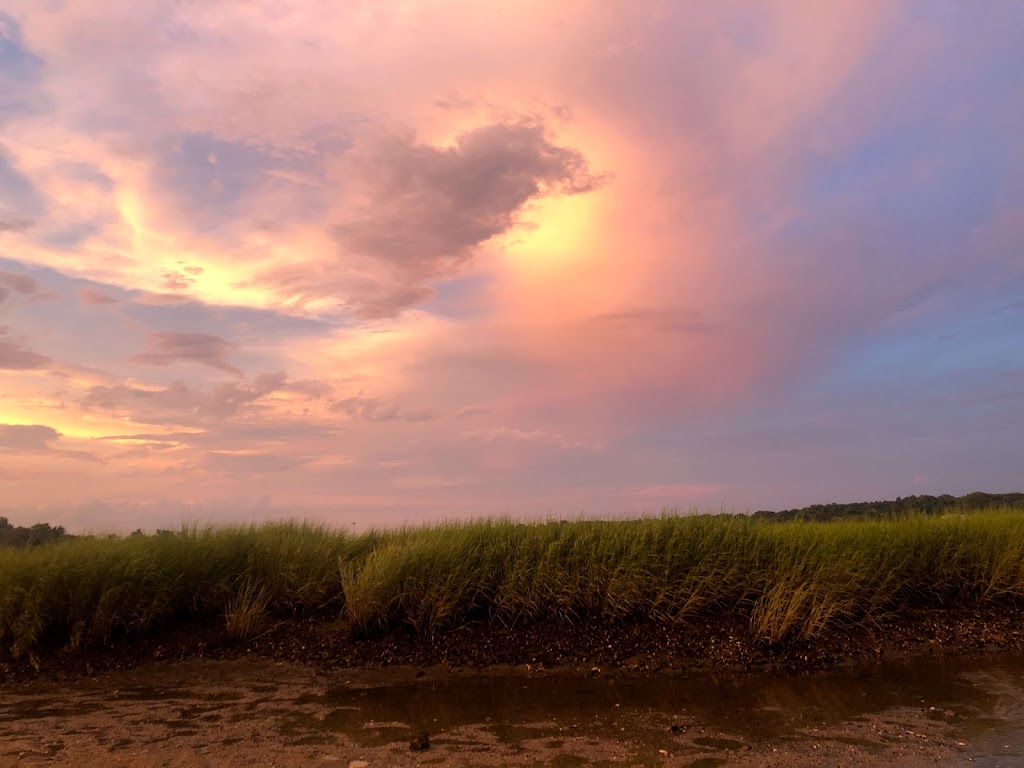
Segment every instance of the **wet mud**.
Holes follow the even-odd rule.
[[[65,682],[39,679],[6,686],[0,694],[0,766],[98,765],[117,766],[339,765],[354,768],[425,765],[478,766],[667,766],[673,768],[713,768],[717,766],[1011,766],[1024,764],[1024,654],[980,655],[875,665],[855,671],[802,674],[629,673],[623,670],[539,669],[531,665],[497,666],[475,671],[438,666],[322,670],[308,665],[254,658],[157,663]]]

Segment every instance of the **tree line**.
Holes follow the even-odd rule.
[[[974,511],[995,507],[1019,507],[1024,510],[1024,492],[993,494],[978,491],[958,497],[946,494],[938,496],[924,495],[914,495],[891,500],[850,503],[817,504],[802,508],[777,511],[762,510],[754,513],[753,518],[781,521],[800,520],[820,522],[849,518],[892,519],[914,513],[929,515],[936,515]]]
[[[38,523],[28,527],[11,525],[6,517],[0,517],[0,546],[27,547],[36,546],[50,542],[74,537],[66,533],[63,526],[54,527],[47,523]]]
[[[974,511],[994,507],[1018,507],[1024,510],[1024,492],[995,494],[975,492],[959,497],[946,494],[941,496],[914,495],[891,500],[850,503],[817,504],[801,508],[777,511],[761,510],[754,513],[752,518],[775,521],[802,520],[820,522],[849,518],[893,519],[913,513],[933,515]],[[0,547],[31,547],[76,537],[66,532],[63,526],[52,526],[47,523],[38,523],[28,527],[11,525],[6,517],[0,517]],[[172,535],[174,531],[158,530],[156,535]],[[131,536],[144,536],[142,529],[136,529]]]

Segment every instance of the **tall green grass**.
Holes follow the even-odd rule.
[[[184,618],[222,616],[226,632],[241,638],[259,633],[271,621],[310,611],[331,611],[369,632],[409,625],[426,634],[478,619],[511,626],[523,622],[638,619],[673,623],[693,616],[740,615],[755,636],[774,643],[789,637],[812,638],[837,627],[875,620],[910,606],[960,605],[1024,599],[1024,513],[1010,508],[944,517],[910,516],[896,520],[773,523],[728,515],[522,524],[509,521],[483,521],[351,536],[319,526],[286,523],[242,528],[186,528],[177,534],[119,539],[79,539],[28,549],[0,549],[0,648],[34,658],[42,645],[76,647],[99,644],[124,634],[152,631]]]

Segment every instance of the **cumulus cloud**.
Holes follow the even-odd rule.
[[[148,340],[148,351],[133,357],[132,361],[164,366],[179,362],[194,362],[238,376],[244,375],[241,370],[227,362],[227,355],[237,347],[219,336],[203,333],[167,332],[149,333]]]
[[[262,279],[275,281],[290,291],[318,297],[327,292],[342,294],[345,307],[365,318],[390,317],[435,295],[430,282],[455,274],[485,242],[514,228],[527,202],[541,197],[578,194],[594,190],[603,179],[590,171],[586,158],[576,149],[553,144],[542,122],[523,119],[489,124],[461,133],[450,147],[418,142],[412,133],[390,133],[366,138],[343,156],[340,174],[345,186],[341,218],[331,230],[338,247],[338,264],[346,269],[342,275],[332,266],[279,268]]]
[[[416,143],[411,136],[386,136],[354,150],[347,158],[346,168],[352,172],[363,204],[350,220],[335,227],[336,236],[344,251],[367,255],[418,275],[431,276],[449,271],[451,264],[467,259],[475,247],[512,227],[516,213],[533,197],[543,194],[571,194],[593,190],[599,180],[589,172],[585,158],[575,149],[556,146],[547,139],[542,123],[524,122],[483,126],[458,136],[453,146],[445,148]]]
[[[60,434],[51,427],[42,425],[0,424],[0,449],[20,451],[20,450],[33,451],[47,450],[49,443],[59,438]]]

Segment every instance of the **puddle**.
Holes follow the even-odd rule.
[[[320,719],[304,719],[305,726],[338,732],[357,743],[375,745],[419,731],[451,731],[467,725],[482,725],[510,743],[541,737],[554,738],[575,731],[606,736],[624,732],[664,733],[663,743],[674,743],[672,736],[695,728],[712,727],[726,736],[693,736],[693,744],[709,749],[728,751],[788,737],[814,738],[814,730],[895,709],[912,709],[939,723],[956,724],[994,709],[1000,693],[978,676],[977,664],[990,666],[1011,689],[1024,690],[1024,658],[995,665],[990,661],[972,662],[967,674],[955,661],[935,661],[878,668],[862,674],[760,675],[692,678],[568,675],[465,677],[369,687],[359,680],[330,685],[315,701],[329,710]]]

